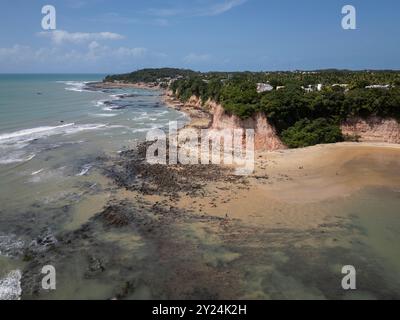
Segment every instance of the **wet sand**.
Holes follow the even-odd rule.
[[[203,185],[201,196],[186,195],[184,191],[174,198],[169,194],[141,195],[151,202],[164,202],[175,206],[181,209],[192,210],[196,212],[225,219],[237,219],[246,224],[272,228],[281,227],[303,230],[310,228],[317,227],[327,219],[331,218],[332,213],[324,209],[323,202],[339,203],[368,188],[385,188],[400,190],[400,175],[396,174],[397,170],[400,166],[400,146],[383,144],[359,143],[340,143],[331,145],[321,145],[302,149],[257,153],[255,173],[233,182],[218,178],[210,180]],[[118,195],[120,199],[137,197],[138,193],[122,190]],[[345,213],[337,212],[337,216],[345,216]]]
[[[362,189],[370,187],[379,187],[398,188],[400,184],[400,175],[395,175],[395,168],[400,168],[400,146],[376,146],[369,144],[345,144],[326,145],[296,150],[288,150],[276,152],[258,154],[255,174],[247,178],[247,185],[227,186],[223,184],[210,185],[206,187],[212,196],[198,201],[194,206],[190,199],[182,200],[181,207],[204,208],[204,211],[220,216],[228,215],[233,218],[238,218],[247,223],[268,225],[272,227],[278,225],[303,229],[318,225],[327,215],[319,208],[318,203],[325,201],[340,201],[351,196]],[[318,208],[314,211],[306,209],[302,215],[295,212],[301,210],[301,205],[314,205]],[[286,206],[286,210],[281,209]]]
[[[142,241],[156,243],[157,255],[162,255],[166,265],[161,267],[170,277],[164,290],[168,298],[212,298],[223,299],[240,298],[271,299],[390,299],[399,296],[400,280],[395,274],[400,271],[398,257],[393,255],[398,248],[397,242],[388,243],[385,238],[389,233],[384,230],[397,221],[396,209],[400,203],[398,195],[400,180],[396,174],[400,168],[400,150],[396,145],[344,144],[317,146],[305,149],[259,154],[254,175],[238,179],[226,179],[204,167],[200,189],[189,184],[186,189],[171,193],[160,183],[156,193],[129,187],[114,194],[116,203],[127,201],[131,203],[146,202],[152,213],[161,211],[161,216],[151,223],[145,223],[151,230],[141,235]],[[341,266],[352,264],[361,269],[359,276],[360,290],[353,292],[346,292],[340,288]],[[365,195],[369,198],[369,208],[386,203],[380,211],[365,211]],[[382,220],[381,229],[371,228],[371,221],[378,213]],[[158,168],[157,173],[162,181],[165,173]],[[381,190],[387,190],[388,199],[383,199]],[[215,287],[215,281],[223,281],[224,285]],[[174,283],[176,287],[173,292],[168,286]],[[370,262],[382,258],[380,263]],[[231,171],[224,171],[230,177]],[[112,214],[118,215],[118,210]]]

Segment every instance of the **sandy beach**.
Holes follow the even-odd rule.
[[[233,184],[212,179],[204,185],[205,193],[193,203],[192,197],[188,197],[183,193],[178,200],[171,203],[182,209],[188,209],[217,217],[239,219],[244,222],[255,225],[262,225],[272,228],[278,226],[305,229],[318,226],[327,216],[320,212],[305,212],[301,215],[284,212],[278,208],[283,204],[292,206],[346,198],[365,188],[372,187],[391,187],[395,188],[400,186],[400,176],[389,174],[383,170],[376,170],[377,165],[399,166],[400,162],[400,145],[395,144],[366,142],[359,143],[353,142],[345,142],[336,144],[320,145],[299,149],[289,149],[274,151],[256,151],[254,173]],[[212,120],[212,115],[206,111],[180,102],[167,91],[162,90],[161,100],[164,104],[188,115],[190,120],[184,128],[204,129],[209,127]],[[165,201],[171,198],[167,195],[166,197],[158,196],[149,198],[150,201]],[[145,84],[138,84],[140,88],[153,89]],[[125,191],[123,197],[131,197]],[[360,168],[359,161],[364,164]],[[105,88],[111,84],[105,83]]]
[[[395,253],[397,245],[388,236],[389,225],[397,225],[397,210],[399,202],[400,179],[397,173],[400,167],[400,147],[388,145],[341,143],[343,144],[317,146],[304,149],[279,151],[258,154],[255,174],[245,177],[233,179],[231,171],[214,172],[207,167],[158,169],[154,174],[168,185],[183,182],[183,188],[173,192],[165,185],[153,180],[155,193],[128,184],[114,196],[116,203],[144,201],[157,210],[165,210],[161,217],[151,224],[151,238],[156,238],[163,256],[172,264],[173,281],[180,283],[182,291],[172,297],[187,297],[188,292],[200,285],[218,298],[289,299],[305,298],[322,299],[370,299],[396,297],[397,289],[387,291],[387,281],[398,281],[397,277],[392,278],[400,268],[400,261]],[[341,266],[350,262],[362,271],[359,275],[362,288],[351,295],[340,290]],[[381,258],[385,273],[377,265],[367,262]],[[169,173],[178,171],[178,177],[168,181]],[[199,181],[199,185],[186,184],[188,175],[193,183]],[[162,236],[164,228],[168,228],[167,240]],[[151,176],[152,168],[144,170]]]

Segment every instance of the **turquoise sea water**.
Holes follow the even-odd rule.
[[[101,81],[104,75],[0,75],[0,266],[0,279],[4,278],[8,279],[17,278],[23,263],[16,258],[20,244],[31,242],[34,237],[44,232],[52,232],[51,228],[62,227],[63,224],[48,220],[61,218],[67,212],[75,212],[82,201],[87,200],[89,194],[98,184],[98,178],[102,176],[96,169],[98,157],[106,155],[115,156],[121,150],[132,147],[140,140],[144,139],[147,131],[153,128],[162,128],[171,120],[185,120],[184,115],[164,106],[160,102],[160,92],[136,89],[92,91],[85,87],[87,82]],[[85,222],[79,211],[76,216],[83,220],[75,223]],[[0,296],[2,290],[6,285],[0,281]],[[17,272],[7,278],[10,271]],[[86,207],[82,212],[89,212]]]
[[[60,120],[71,121],[85,121],[91,106],[91,101],[101,96],[92,93],[87,95],[79,94],[79,90],[82,84],[86,81],[96,81],[101,80],[102,75],[0,75],[0,134],[9,133],[22,129],[27,129],[32,127],[58,125]]]
[[[103,92],[84,90],[85,83],[102,79],[103,75],[0,75],[0,165],[21,163],[39,155],[41,146],[35,148],[32,144],[40,144],[45,139],[62,135],[69,138],[71,134],[94,132],[94,136],[105,135],[111,132],[120,136],[125,142],[130,139],[136,138],[138,133],[144,132],[148,129],[163,126],[168,120],[176,118],[176,112],[163,108],[156,108],[158,101],[159,92],[151,92],[143,90],[111,90]],[[126,94],[133,95],[122,100],[120,94]]]

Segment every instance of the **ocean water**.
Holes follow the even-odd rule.
[[[60,75],[0,75],[0,269],[0,298],[15,298],[19,292],[20,271],[24,264],[19,251],[26,243],[30,244],[34,238],[44,232],[52,233],[57,227],[65,225],[66,212],[77,212],[81,202],[90,198],[90,194],[99,184],[102,175],[96,170],[99,157],[116,155],[121,150],[134,147],[137,142],[144,139],[147,131],[153,128],[164,128],[170,120],[186,121],[184,115],[160,104],[160,92],[137,89],[92,91],[85,87],[88,82],[101,81],[104,75]],[[98,201],[95,200],[86,205],[84,212],[97,209],[101,210],[103,198]],[[79,225],[79,222],[70,221],[69,226]],[[79,219],[86,219],[79,213]]]
[[[75,137],[94,132],[91,136],[109,136],[113,134],[120,137],[126,143],[142,135],[134,133],[142,133],[150,129],[164,126],[167,121],[179,117],[174,111],[164,108],[159,108],[158,99],[159,92],[154,92],[136,89],[129,90],[89,91],[85,89],[85,83],[92,81],[98,81],[102,79],[103,75],[0,75],[0,165],[13,165],[29,161],[40,154],[41,150],[52,147],[51,142],[64,143],[71,143],[81,141]],[[73,135],[72,139],[67,139]]]

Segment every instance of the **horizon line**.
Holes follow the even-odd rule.
[[[214,70],[202,71],[185,68],[173,67],[146,67],[129,71],[117,72],[42,72],[0,72],[0,75],[109,75],[130,73],[142,70],[161,69],[165,69],[169,68],[174,69],[188,70],[200,73],[211,73],[215,72],[222,73],[264,73],[271,72],[269,73],[290,72],[312,72],[335,71],[360,72],[384,72],[382,71],[391,72],[400,72],[400,68],[395,70],[395,68],[391,69],[365,68],[356,69],[342,68],[334,68],[312,69],[304,69],[270,70],[260,70],[256,71],[248,70],[237,70],[233,71],[221,70]]]

